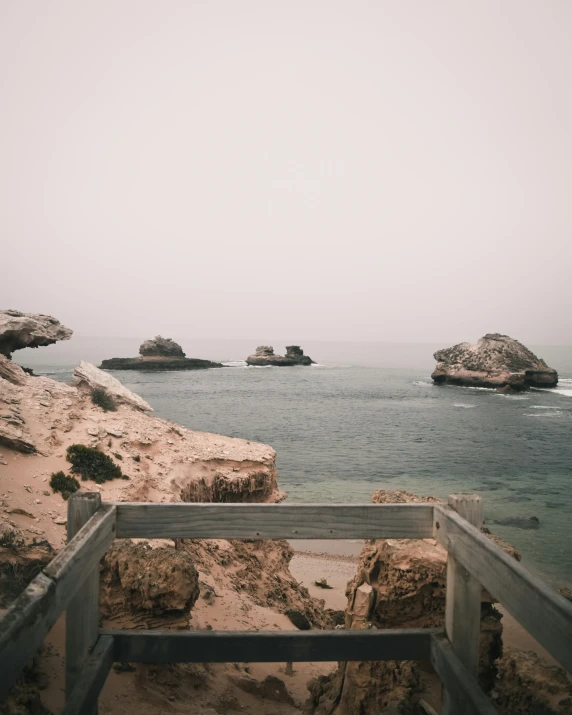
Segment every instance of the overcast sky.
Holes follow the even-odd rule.
[[[55,315],[79,335],[216,337],[453,342],[472,340],[489,331],[503,331],[529,343],[572,344],[572,2],[566,0],[171,0],[0,0],[0,224],[3,247],[0,260],[0,306]]]

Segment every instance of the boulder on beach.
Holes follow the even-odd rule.
[[[433,357],[438,361],[431,377],[438,384],[447,384],[491,388],[496,388],[504,392],[513,390],[520,391],[530,387],[545,388],[555,387],[558,382],[558,373],[518,341],[508,336],[497,333],[484,335],[474,346],[467,342],[437,351]]]
[[[140,347],[138,357],[130,358],[114,358],[103,360],[100,368],[110,370],[170,371],[175,370],[190,370],[223,367],[221,363],[195,358],[187,358],[181,346],[171,339],[160,336],[143,342]]]
[[[263,346],[258,346],[255,353],[247,357],[246,364],[254,366],[295,366],[297,365],[308,366],[316,363],[308,356],[306,356],[300,346],[286,346],[286,356],[276,355],[272,346]]]
[[[48,315],[25,313],[14,310],[0,310],[0,353],[9,359],[14,351],[30,347],[35,348],[49,345],[61,340],[69,340],[74,332],[63,325],[56,319]]]

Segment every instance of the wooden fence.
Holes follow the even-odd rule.
[[[78,493],[70,497],[68,511],[68,544],[31,583],[0,619],[0,698],[5,696],[62,612],[66,610],[66,704],[62,712],[69,715],[97,714],[97,698],[113,662],[263,662],[413,660],[430,661],[444,685],[443,714],[492,714],[496,711],[477,683],[481,588],[486,588],[567,670],[572,672],[572,604],[521,566],[482,533],[482,501],[477,495],[450,495],[448,505],[428,503],[412,504],[355,505],[102,503],[98,493]],[[170,538],[338,539],[435,538],[448,552],[445,630],[421,629],[288,632],[189,631],[185,632],[109,630],[99,630],[99,562],[116,537]]]

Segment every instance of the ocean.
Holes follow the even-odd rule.
[[[330,503],[369,502],[374,489],[383,488],[444,497],[453,492],[477,492],[484,500],[486,525],[522,552],[524,564],[557,586],[572,582],[572,348],[529,346],[561,374],[557,390],[536,390],[512,396],[484,389],[436,386],[431,383],[432,352],[440,346],[333,343],[302,343],[307,352],[319,363],[311,367],[279,368],[248,368],[242,359],[256,347],[256,341],[181,341],[188,356],[225,361],[226,369],[151,374],[126,371],[112,373],[154,407],[156,414],[195,429],[265,442],[276,448],[279,483],[290,501]],[[69,343],[15,353],[15,360],[55,379],[70,380],[72,367],[82,358],[98,365],[102,358],[136,356],[141,340],[75,338]],[[540,523],[532,527],[524,520],[535,515]],[[284,346],[276,340],[274,345],[278,353]],[[496,524],[507,519],[515,523]]]

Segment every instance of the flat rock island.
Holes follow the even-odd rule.
[[[467,342],[437,351],[433,357],[438,361],[431,377],[438,384],[446,384],[494,388],[504,391],[521,391],[531,387],[544,388],[552,388],[558,384],[558,372],[549,366],[518,341],[508,336],[497,333],[484,335],[474,346]]]
[[[224,367],[221,363],[195,358],[187,358],[180,345],[171,339],[158,336],[142,343],[140,347],[139,356],[131,358],[114,358],[103,360],[100,366],[101,369],[112,370],[167,371],[180,370],[191,370]]]
[[[276,366],[280,367],[301,365],[308,366],[316,363],[308,356],[306,356],[300,346],[286,346],[286,356],[276,355],[272,346],[259,346],[254,354],[247,357],[246,361],[247,365],[256,366]]]

